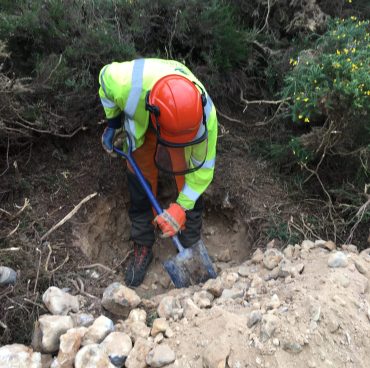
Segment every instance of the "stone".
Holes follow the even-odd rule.
[[[125,363],[125,367],[128,368],[147,368],[146,357],[151,350],[153,346],[153,343],[144,339],[140,338],[135,342],[135,344],[133,348],[129,354]]]
[[[166,319],[164,318],[158,318],[154,320],[153,323],[151,331],[151,336],[155,337],[157,334],[161,333],[165,333],[166,331],[169,327],[169,325]]]
[[[253,264],[254,263],[257,264],[262,263],[264,255],[261,249],[259,247],[253,254],[251,259]]]
[[[286,341],[282,342],[282,348],[286,351],[296,354],[300,353],[303,349],[303,348],[300,344],[296,342],[295,342]]]
[[[223,288],[226,288],[231,289],[238,280],[239,279],[239,275],[237,273],[233,272],[223,272],[221,276],[221,279]]]
[[[128,320],[129,320],[133,322],[141,322],[146,323],[147,315],[146,311],[143,309],[134,309],[129,312]]]
[[[230,250],[227,248],[225,249],[217,256],[217,260],[220,262],[230,262],[231,260]]]
[[[338,252],[331,253],[328,259],[328,266],[332,268],[345,267],[348,265],[348,261],[347,257],[343,252],[339,251],[336,251]]]
[[[294,255],[294,248],[290,243],[283,251],[284,256],[289,259],[292,259]]]
[[[106,336],[114,330],[114,326],[112,320],[102,315],[102,316],[98,317],[94,322],[88,329],[86,333],[83,338],[82,343],[83,346],[91,344],[98,344],[103,341]]]
[[[279,326],[280,321],[278,317],[274,315],[270,314],[267,314],[262,317],[261,328],[261,337],[262,341],[265,341],[272,337]]]
[[[190,298],[186,298],[183,305],[184,313],[184,318],[185,316],[188,320],[192,320],[193,319],[200,314],[201,314],[201,310]]]
[[[0,267],[0,287],[4,287],[10,285],[15,285],[17,279],[17,275],[16,271],[9,267],[1,266]]]
[[[77,312],[79,311],[79,302],[77,297],[70,294],[56,287],[52,286],[45,291],[42,297],[43,302],[52,315],[67,315],[70,311]]]
[[[241,265],[238,269],[238,274],[243,277],[248,277],[250,273],[249,268],[247,265]]]
[[[276,309],[280,307],[281,303],[278,296],[275,293],[271,298],[269,302],[268,302],[266,306],[267,310]]]
[[[270,270],[271,270],[278,266],[278,265],[283,258],[283,254],[279,251],[276,249],[272,248],[267,250],[266,250],[263,257],[263,263],[266,268]]]
[[[247,325],[250,328],[256,324],[261,321],[262,317],[262,315],[260,311],[259,310],[255,310],[251,312],[248,318]]]
[[[217,340],[213,340],[206,348],[203,352],[202,360],[203,368],[226,368],[227,360],[230,354],[230,346],[221,339]]]
[[[292,262],[287,259],[283,258],[280,263],[278,267],[279,267],[278,276],[284,278],[285,278],[292,275],[292,266],[293,268]]]
[[[162,344],[155,347],[155,348],[150,351],[146,357],[146,362],[150,367],[159,368],[169,364],[175,361],[176,357],[175,352],[166,344]]]
[[[154,343],[156,344],[160,344],[164,339],[164,335],[161,333],[157,334],[154,338]]]
[[[217,279],[210,279],[204,284],[203,289],[209,292],[215,297],[220,297],[222,293],[223,289],[222,283],[220,278],[215,278]]]
[[[52,353],[58,351],[59,347],[60,337],[62,335],[74,327],[72,318],[70,316],[48,315],[42,315],[39,319],[35,324],[34,334],[32,340],[32,345],[35,350],[45,353]]]
[[[311,296],[310,295],[307,299],[308,312],[311,320],[317,322],[319,321],[321,314],[321,305]]]
[[[95,319],[93,315],[88,313],[79,313],[73,314],[71,313],[70,315],[73,321],[75,327],[88,327],[92,325]]]
[[[330,241],[326,241],[323,245],[324,248],[330,250],[328,251],[332,251],[336,249],[337,247],[335,243],[333,241],[329,240]]]
[[[304,240],[301,244],[301,250],[309,251],[310,250],[316,247],[317,246],[316,242],[314,242],[310,240]]]
[[[346,251],[352,253],[358,254],[359,252],[357,246],[352,244],[343,244],[341,248]]]
[[[52,354],[41,354],[41,367],[44,368],[51,368],[51,365],[53,361],[53,357]]]
[[[108,356],[111,362],[118,367],[122,367],[127,358],[127,357],[132,349],[132,342],[130,337],[126,333],[120,332],[112,332],[104,339],[100,346]]]
[[[367,275],[368,271],[370,274],[370,269],[363,261],[359,259],[355,259],[354,263],[356,268],[358,272],[364,275]]]
[[[73,364],[77,353],[81,345],[81,341],[84,335],[87,331],[87,328],[83,327],[78,328],[73,328],[69,330],[64,334],[60,338],[60,342],[59,351],[56,359],[52,362],[51,368],[73,368]]]
[[[165,296],[161,301],[157,309],[157,314],[158,312],[159,317],[168,319],[172,317],[176,314],[177,314],[179,309],[181,309],[181,306],[177,300],[172,296]]]
[[[205,290],[202,290],[202,291],[194,293],[193,299],[196,305],[200,308],[210,308],[212,305],[212,301],[214,300],[214,296],[209,292]]]
[[[117,282],[114,282],[108,286],[105,290],[103,294],[102,303],[103,307],[112,313],[118,316],[125,318],[129,315],[130,311],[135,308],[140,304],[141,300],[135,291]]]
[[[233,288],[231,289],[224,289],[221,296],[221,299],[233,299],[242,298],[244,295],[244,290],[237,288]]]
[[[9,368],[42,368],[41,359],[41,355],[39,352],[35,352],[30,348],[24,345],[18,344],[13,344],[11,345],[7,345],[0,347],[0,367]]]
[[[125,326],[127,326],[126,330],[127,332],[134,342],[139,338],[143,338],[146,339],[149,337],[151,329],[144,323],[139,321],[137,322],[130,322]]]
[[[80,350],[78,352],[75,359],[75,368],[116,368],[110,361],[108,356],[102,348],[97,344],[91,344],[84,347]]]
[[[164,335],[166,336],[164,337],[170,338],[174,336],[174,333],[172,329],[171,328],[167,328]]]

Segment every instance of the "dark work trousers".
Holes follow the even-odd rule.
[[[151,203],[135,174],[134,174],[128,170],[127,172],[129,193],[130,193],[131,202],[129,210],[129,216],[132,224],[131,227],[131,239],[139,245],[153,246],[155,240],[153,220],[154,216]],[[193,210],[186,211],[186,219],[185,230],[181,231],[178,235],[181,242],[184,247],[189,247],[196,243],[200,239],[201,235],[202,222],[203,202],[202,195],[196,202]]]

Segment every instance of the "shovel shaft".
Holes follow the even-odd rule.
[[[163,210],[154,196],[150,187],[133,157],[129,154],[127,154],[120,150],[114,147],[114,151],[120,155],[127,159],[134,171],[140,183],[147,195],[152,205],[156,211],[158,215],[162,214]],[[178,251],[181,253],[184,249],[177,235],[176,235],[171,238]]]

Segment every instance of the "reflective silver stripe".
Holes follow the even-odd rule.
[[[125,116],[124,124],[125,128],[125,130],[130,137],[132,142],[132,148],[133,152],[136,148],[135,135],[135,122],[131,119],[129,117]]]
[[[200,194],[195,191],[192,189],[185,183],[185,184],[181,192],[189,198],[190,200],[195,201],[200,197]]]
[[[206,160],[201,167],[202,168],[213,169],[215,166],[215,157],[214,159]],[[202,163],[202,161],[199,161],[197,160],[193,157],[191,157],[191,160],[195,167],[200,166]]]
[[[108,95],[106,91],[105,84],[103,78],[106,70],[109,65],[106,65],[103,69],[100,76],[100,84],[103,90],[106,97],[108,97]]]
[[[115,108],[116,106],[116,104],[112,101],[106,98],[100,98],[101,100],[101,102],[104,108]]]
[[[212,111],[213,103],[210,97],[208,95],[207,98],[207,104],[205,106],[205,111],[206,119],[207,123],[208,121],[209,120],[211,111]]]
[[[143,73],[144,69],[145,59],[138,59],[134,61],[132,75],[131,88],[124,110],[125,114],[132,118],[135,114],[142,90],[143,84]]]
[[[208,122],[210,117],[211,110],[212,112],[213,103],[210,97],[208,95],[207,97],[207,103],[205,106],[204,111],[206,116],[206,120],[208,124]],[[204,133],[205,131],[205,127],[202,120],[197,133],[194,139],[193,140],[199,139]]]

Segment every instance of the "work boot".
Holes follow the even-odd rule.
[[[152,246],[139,245],[135,243],[133,252],[131,255],[127,269],[125,275],[125,282],[127,286],[132,287],[136,287],[140,285],[143,281],[147,270],[153,258]]]

